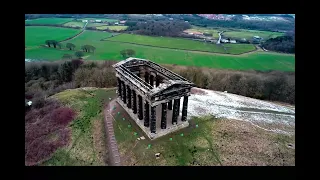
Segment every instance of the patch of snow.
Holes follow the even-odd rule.
[[[234,119],[237,120],[248,121],[258,127],[257,123],[261,124],[262,123],[269,124],[274,123],[287,125],[291,126],[295,126],[295,109],[280,105],[260,100],[237,95],[231,93],[227,93],[216,91],[202,89],[198,88],[193,88],[195,89],[191,95],[188,100],[188,117],[189,119],[193,116],[213,115],[218,118]],[[182,112],[182,108],[183,98],[181,98],[180,114]],[[269,130],[271,131],[285,133],[278,129]],[[200,92],[203,91],[201,94],[196,92]]]

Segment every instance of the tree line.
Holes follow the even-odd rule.
[[[84,45],[79,48],[83,51],[76,51],[74,55],[78,58],[80,58],[84,56],[84,52],[89,53],[94,53],[96,49],[94,46],[90,45]],[[63,48],[63,44],[55,40],[46,40],[45,43],[49,48],[52,47],[57,48],[55,47]],[[76,46],[75,44],[71,43],[67,43],[66,45],[66,49],[67,48],[71,51],[75,50]],[[73,57],[73,55],[69,54],[64,54],[62,58],[65,59],[72,59]]]
[[[273,51],[287,53],[295,53],[295,39],[294,35],[288,34],[287,35],[274,38],[269,39],[262,44],[262,48],[263,47],[268,50]]]
[[[137,34],[153,36],[170,36],[175,37],[180,35],[184,30],[192,28],[190,24],[183,21],[178,21],[160,20],[158,21],[150,20],[148,21],[143,22],[137,21],[127,21],[124,25],[128,26],[127,31],[129,31],[133,32]]]
[[[249,20],[251,21],[242,20],[242,18],[237,18],[237,16],[234,17],[234,19],[228,21],[218,20],[213,20],[209,19],[196,15],[191,16],[185,15],[184,15],[180,18],[194,25],[204,27],[221,27],[228,28],[249,29],[256,30],[273,31],[277,31],[275,32],[282,31],[290,31],[294,29],[295,25],[294,21],[285,22],[277,21],[267,21]],[[177,15],[167,15],[169,18],[169,16],[176,17],[177,19]]]
[[[219,91],[225,91],[236,94],[263,100],[278,101],[293,104],[295,104],[295,72],[265,71],[242,71],[224,70],[210,69],[190,67],[183,69],[175,69],[174,66],[165,66],[168,68],[195,83],[198,87],[208,89]]]

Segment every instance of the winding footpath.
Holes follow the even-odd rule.
[[[113,105],[115,103],[116,99],[114,99],[107,104],[104,110],[104,116],[105,130],[107,139],[108,151],[109,165],[112,166],[121,166],[120,155],[114,133],[113,122],[114,119],[111,114]]]
[[[88,23],[87,21],[86,23],[82,29],[81,32],[74,36],[75,37],[69,38],[58,42],[61,42],[59,43],[71,40],[77,37],[82,34],[85,30],[86,27]]]

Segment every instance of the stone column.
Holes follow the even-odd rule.
[[[131,108],[131,90],[129,85],[128,84],[126,88],[127,92],[127,106],[130,110]]]
[[[146,71],[144,77],[145,75],[145,82],[148,83],[149,83],[149,73],[147,72]]]
[[[144,108],[144,125],[145,127],[149,127],[149,119],[150,121],[149,116],[149,108],[150,106],[148,102],[146,100]]]
[[[168,109],[171,110],[172,110],[172,101],[171,99],[168,103]]]
[[[160,84],[160,78],[157,74],[156,79],[156,86],[157,88]]]
[[[161,129],[166,129],[167,121],[167,103],[162,103],[162,107],[161,122]]]
[[[136,94],[135,90],[132,90],[132,105],[133,113],[136,114],[137,112],[137,105],[136,98]]]
[[[184,96],[183,104],[182,115],[181,121],[182,119],[182,121],[186,121],[187,119],[187,114],[188,100],[188,96]]]
[[[154,84],[154,76],[152,75],[150,75],[150,84],[153,88]]]
[[[143,104],[141,95],[138,95],[138,116],[139,120],[143,120],[143,111],[142,106]]]
[[[151,106],[151,124],[150,129],[151,133],[156,133],[156,106]]]
[[[178,99],[174,99],[173,109],[172,120],[172,124],[177,124],[177,122],[179,114],[180,102],[180,98]]]
[[[127,104],[126,103],[126,86],[124,82],[122,82],[122,99],[123,103]]]
[[[117,78],[118,82],[117,80],[118,90],[118,96],[121,100],[122,89],[121,91],[121,83],[122,83],[120,79],[121,78]]]

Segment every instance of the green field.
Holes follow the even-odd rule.
[[[202,27],[192,26],[192,28],[185,31],[191,32],[196,31],[196,32],[207,33],[211,33],[213,38],[218,39],[219,37],[218,32],[220,31],[216,29],[206,28]]]
[[[99,20],[111,22],[118,22],[118,20],[116,19],[100,18],[84,18],[80,20]]]
[[[100,30],[104,30],[109,29],[110,30],[117,31],[124,30],[128,28],[128,26],[97,26],[99,27],[95,27]]]
[[[253,36],[259,36],[263,38],[265,40],[270,38],[274,38],[278,36],[282,36],[284,33],[275,32],[267,31],[250,30],[242,29],[223,28],[207,28],[195,26],[192,26],[192,29],[188,29],[187,31],[193,32],[191,31],[196,31],[204,33],[209,33],[213,34],[213,37],[217,39],[219,38],[218,32],[225,31],[223,34],[225,37],[234,38],[245,38],[248,40],[253,38]]]
[[[84,22],[74,21],[70,21],[72,22],[65,23],[64,26],[71,27],[79,27],[84,28],[82,27],[86,24]]]
[[[63,24],[72,20],[74,19],[72,18],[40,18],[38,19],[31,20],[27,20],[26,19],[25,24]]]
[[[116,36],[112,38],[107,39],[111,41],[116,41],[134,43],[144,45],[148,45],[160,47],[175,48],[179,49],[194,50],[205,51],[209,52],[222,53],[226,53],[223,47],[220,45],[213,44],[190,40],[176,38],[164,37],[153,37],[140,35],[122,34],[123,35]],[[231,47],[230,49],[230,53],[233,53]],[[251,45],[253,49],[254,49],[254,45]]]
[[[69,42],[74,43],[76,46],[75,51],[80,50],[80,47],[85,44],[90,44],[97,48],[95,52],[86,54],[87,58],[85,59],[96,60],[123,60],[119,52],[124,49],[133,49],[136,53],[135,57],[154,60],[154,62],[162,64],[173,64],[189,66],[193,66],[214,68],[227,69],[246,70],[250,69],[263,70],[272,70],[295,71],[295,56],[286,54],[266,52],[253,52],[248,54],[238,55],[230,55],[190,52],[182,50],[176,50],[164,48],[152,47],[117,42],[105,41],[100,41],[100,40],[111,36],[111,33],[85,30],[80,36],[63,43],[64,45]],[[60,60],[63,54],[74,54],[74,51],[55,49],[51,48],[39,47],[40,48],[30,49],[25,51],[25,58],[32,59]],[[26,34],[26,37],[31,36],[30,34]]]
[[[64,28],[56,27],[36,26],[26,26],[25,29],[25,44],[27,47],[34,46],[38,46],[44,44],[46,40],[55,40],[60,41],[66,39],[75,35],[80,32],[80,30],[74,29]]]
[[[238,30],[226,30],[226,32],[222,34],[226,37],[235,38],[246,38],[248,40],[253,38],[253,36],[259,36],[263,38],[265,40],[270,38],[274,38],[280,36],[281,36],[285,33],[272,32],[266,31],[248,30],[242,30],[236,29]]]
[[[245,52],[247,52],[255,50],[255,47],[253,45],[249,44],[222,44],[223,47],[225,47],[226,51],[231,54],[239,54]]]
[[[106,24],[102,23],[94,23],[88,22],[87,28],[88,27],[93,27],[102,26],[106,26]]]

